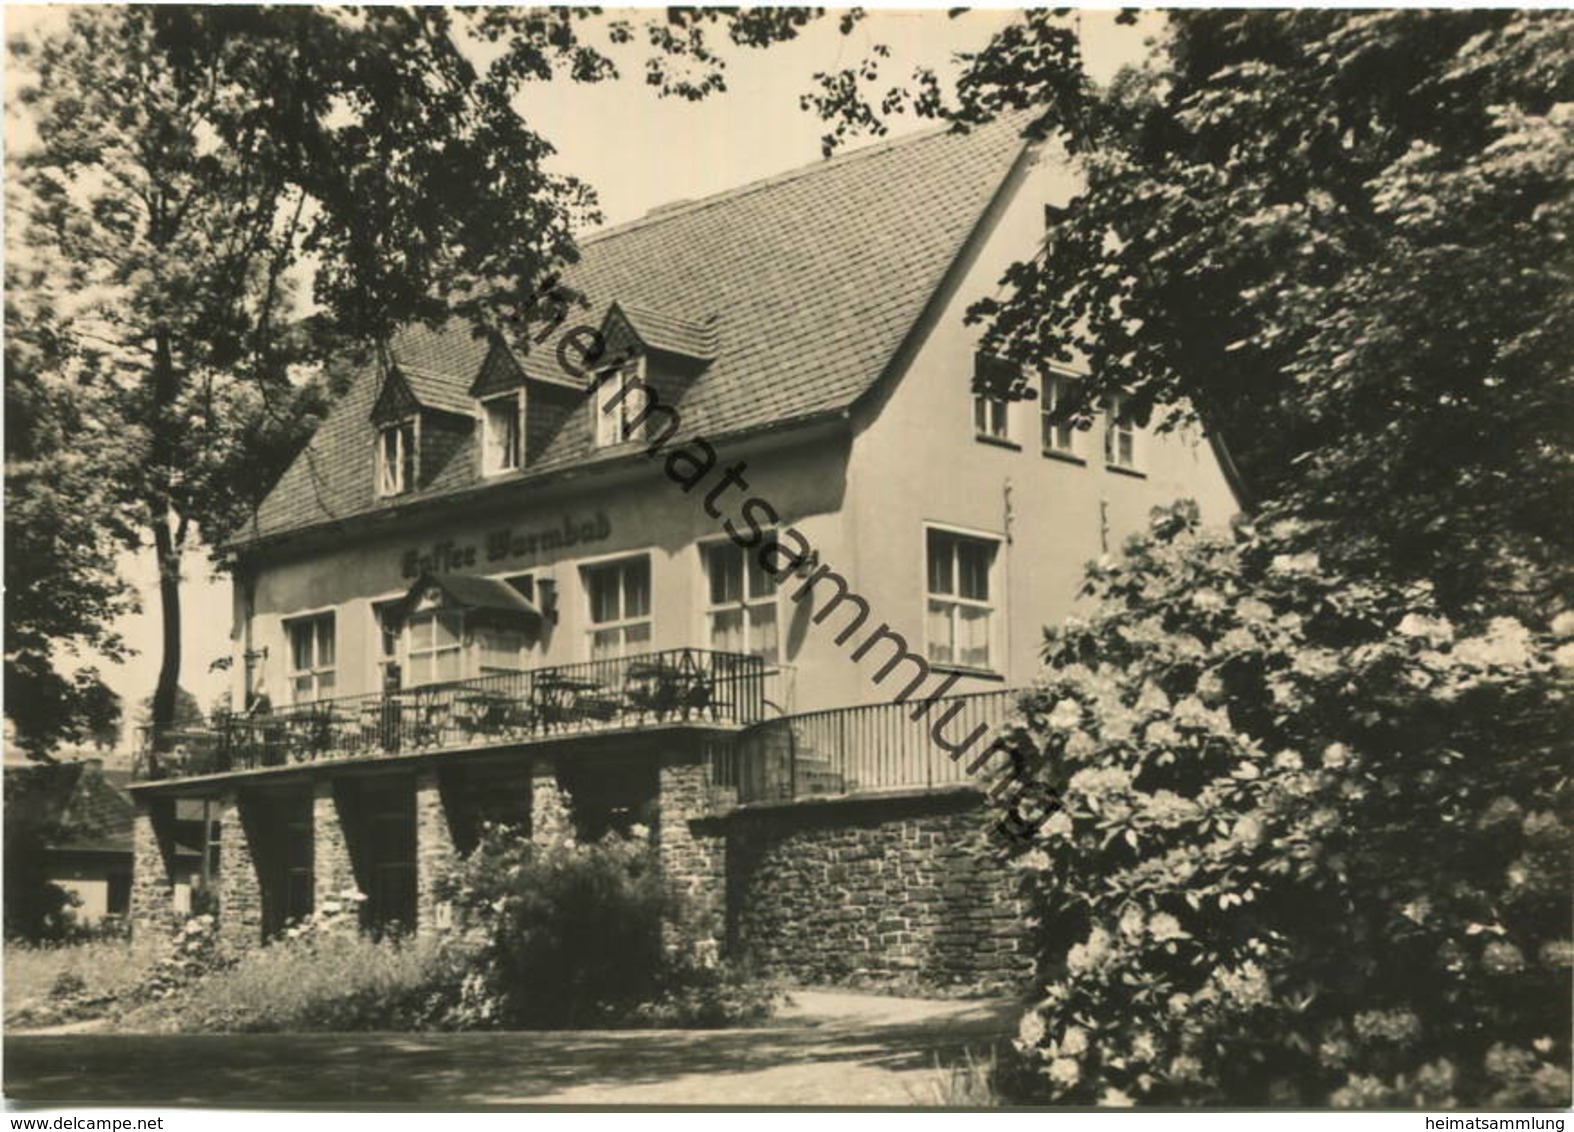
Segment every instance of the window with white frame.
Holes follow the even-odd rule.
[[[413,419],[382,428],[379,434],[377,453],[377,482],[379,495],[386,496],[398,495],[415,489],[416,479],[417,423]]]
[[[729,542],[709,545],[704,549],[707,579],[707,618],[710,646],[716,650],[760,657],[770,666],[779,663],[777,579],[760,566],[758,553]]]
[[[645,388],[646,358],[639,355],[602,374],[596,392],[591,401],[597,447],[605,447],[643,438],[649,415],[643,415],[654,392]]]
[[[588,601],[590,657],[594,659],[625,656],[648,650],[652,638],[650,561],[647,555],[581,568]]]
[[[1052,419],[1055,412],[1062,409],[1074,399],[1075,389],[1075,379],[1064,375],[1047,375],[1044,379],[1040,410],[1042,447],[1045,452],[1073,456],[1077,455],[1077,427],[1068,419]]]
[[[991,644],[995,607],[992,597],[991,575],[999,544],[997,540],[930,528],[927,533],[927,605],[926,636],[929,661],[980,669],[994,668],[994,651]]]
[[[521,390],[482,401],[483,427],[482,449],[483,475],[494,475],[519,469],[523,464],[523,441],[524,395]]]
[[[335,617],[331,612],[287,621],[285,626],[289,647],[289,684],[293,703],[306,703],[332,696],[336,685]]]
[[[980,437],[1003,440],[1009,440],[1009,402],[1003,399],[983,394],[974,394],[974,414],[975,432]]]
[[[377,678],[376,689],[384,691],[395,690],[399,687],[402,677],[399,661],[402,627],[396,615],[402,603],[397,598],[372,604],[377,652],[376,658]]]
[[[463,676],[463,652],[464,628],[462,611],[454,610],[430,610],[411,614],[406,623],[409,684],[416,686],[460,680]]]
[[[1105,461],[1108,466],[1134,470],[1137,466],[1137,453],[1136,424],[1126,415],[1129,405],[1129,399],[1123,395],[1116,394],[1106,402],[1105,421]]]
[[[525,667],[525,659],[530,647],[530,636],[519,628],[503,626],[476,625],[474,635],[477,668],[481,676],[519,670]],[[527,601],[535,603],[534,575],[524,574],[501,579]]]
[[[481,676],[520,670],[523,666],[523,655],[525,647],[524,635],[516,629],[488,626],[477,628],[475,634],[478,672]]]

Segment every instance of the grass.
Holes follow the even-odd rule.
[[[995,1085],[997,1065],[994,1055],[976,1058],[971,1050],[966,1050],[962,1061],[949,1066],[942,1066],[937,1058],[932,1076],[925,1088],[913,1097],[915,1105],[930,1107],[961,1108],[985,1108],[1000,1107],[1003,1103]]]
[[[139,983],[168,946],[162,938],[150,937],[137,940],[115,939],[47,946],[6,943],[3,954],[5,1021],[10,1025],[44,1009],[73,989],[85,998],[97,998],[119,993]]]
[[[246,952],[234,966],[219,970],[165,997],[137,1005],[114,1019],[115,1031],[147,1033],[418,1030],[433,1023],[446,988],[458,988],[460,957],[453,948],[424,940],[376,942],[349,932],[319,936],[309,944],[284,942]]]

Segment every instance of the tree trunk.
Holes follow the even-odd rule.
[[[180,553],[170,527],[170,516],[166,507],[155,511],[153,526],[156,558],[158,563],[162,635],[162,653],[158,680],[151,703],[151,720],[155,751],[162,752],[168,749],[168,731],[174,720],[181,665]]]
[[[156,331],[152,380],[154,401],[151,407],[153,475],[161,480],[149,505],[159,579],[162,634],[162,654],[158,680],[151,703],[152,750],[161,753],[169,748],[168,731],[174,720],[181,665],[180,556],[182,540],[171,528],[172,510],[167,490],[173,470],[174,446],[170,439],[171,417],[177,397],[177,378],[168,330],[162,327]]]

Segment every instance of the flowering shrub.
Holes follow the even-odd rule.
[[[224,947],[220,937],[216,918],[208,913],[189,917],[175,927],[166,954],[157,961],[133,995],[137,998],[160,999],[175,994],[187,986],[231,965],[234,960]]]
[[[1064,802],[1015,859],[1032,906],[1040,998],[1021,1020],[1018,1092],[1063,1103],[1270,1103],[1351,1106],[1568,1105],[1570,1092],[1570,792],[1565,747],[1574,616],[1564,614],[1545,635],[1505,617],[1466,627],[1449,622],[1427,591],[1345,576],[1325,565],[1293,522],[1214,535],[1199,531],[1194,508],[1156,512],[1150,534],[1089,571],[1093,614],[1047,634],[1046,666],[1007,736],[1015,760]]]
[[[357,905],[366,898],[352,891],[332,896],[311,916],[287,929],[282,937],[266,947],[249,950],[237,960],[209,968],[198,977],[189,977],[116,1019],[117,1029],[129,1032],[318,1032],[449,1028],[471,958],[457,941],[414,939],[370,939],[357,928]]]
[[[761,1020],[771,1012],[777,992],[723,961],[710,928],[668,890],[641,826],[626,837],[613,833],[593,843],[579,843],[565,821],[544,828],[535,842],[509,827],[487,827],[474,851],[441,884],[438,895],[451,901],[463,936],[479,958],[465,982],[454,1015],[457,1025],[538,1028],[612,1025],[717,1026]]]

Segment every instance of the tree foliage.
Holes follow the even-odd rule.
[[[171,721],[180,667],[181,553],[199,537],[217,540],[259,502],[323,414],[334,382],[306,380],[346,346],[375,351],[400,324],[462,316],[485,324],[494,310],[522,305],[547,270],[574,257],[570,228],[595,214],[587,187],[542,168],[553,149],[514,108],[527,84],[556,77],[595,82],[618,74],[613,58],[580,34],[593,9],[338,8],[219,6],[79,8],[63,32],[11,45],[36,141],[13,160],[32,304],[6,309],[10,337],[43,337],[38,311],[56,314],[77,344],[38,375],[81,418],[62,445],[90,470],[96,494],[79,484],[69,502],[130,550],[151,544],[159,565],[163,652],[153,716],[161,727]],[[646,77],[661,93],[693,98],[723,87],[723,63],[707,37],[725,27],[733,43],[754,47],[794,36],[815,11],[747,13],[673,10],[642,25],[653,53]],[[80,543],[87,561],[57,579],[80,588],[69,605],[102,627],[116,610],[106,584],[103,535]],[[605,28],[608,47],[631,41],[639,28],[618,19]]]
[[[116,573],[116,546],[125,533],[108,503],[108,485],[93,455],[102,438],[71,395],[49,376],[76,347],[47,309],[33,311],[32,319],[13,318],[23,299],[14,287],[7,301],[8,332],[5,345],[5,556],[6,624],[5,657],[6,712],[16,726],[19,745],[32,757],[44,759],[58,744],[111,734],[117,729],[121,706],[93,665],[69,671],[72,660],[91,653],[115,661],[125,656],[125,645],[111,625],[116,618],[135,609],[135,596]]]
[[[1064,803],[1017,862],[1033,907],[1039,995],[1020,1028],[1029,1095],[1070,1103],[1198,1103],[1369,1106],[1568,1105],[1573,954],[1568,921],[1574,804],[1566,763],[1574,615],[1543,636],[1504,616],[1475,632],[1454,625],[1429,589],[1346,574],[1303,546],[1298,523],[1242,524],[1231,534],[1200,532],[1193,508],[1157,512],[1151,533],[1090,573],[1091,615],[1047,634],[1048,668],[1027,697],[1010,739],[1018,756]]]
[[[1091,371],[1080,403],[1065,410],[1083,417],[1109,393],[1128,393],[1131,414],[1166,426],[1193,412],[1228,443],[1259,506],[1307,520],[1317,539],[1363,568],[1432,579],[1446,605],[1550,616],[1571,581],[1574,403],[1574,263],[1567,244],[1574,203],[1574,18],[1564,11],[1189,11],[1173,13],[1149,61],[1101,89],[1086,77],[1076,26],[1064,11],[1034,10],[968,59],[954,99],[943,100],[931,74],[885,92],[879,110],[914,109],[969,125],[1010,109],[1033,109],[1032,133],[1059,138],[1084,170],[1085,186],[1052,220],[1041,254],[1010,269],[1008,297],[979,303],[974,315],[990,323],[985,346],[1022,362],[1027,377],[1075,359]],[[877,118],[869,75],[861,82],[828,81],[817,107],[843,126]],[[1022,395],[1026,379],[998,391]]]
[[[986,349],[1021,363],[982,379],[985,391],[1021,398],[1053,367],[1080,363],[1090,374],[1061,412],[1084,423],[1109,398],[1162,429],[1195,415],[1236,454],[1255,517],[1231,537],[1202,535],[1188,512],[1161,514],[1150,537],[1090,570],[1091,617],[1050,632],[1044,672],[1012,734],[1015,761],[1065,802],[1017,861],[1033,904],[1039,999],[1021,1024],[1025,1097],[1082,1103],[1568,1104],[1571,814],[1566,759],[1574,480],[1570,220],[1574,213],[1574,19],[1560,11],[1189,11],[1172,13],[1149,59],[1102,89],[1087,78],[1074,15],[1031,11],[969,59],[952,100],[927,72],[878,94],[879,60],[825,78],[816,106],[839,126],[827,143],[904,108],[969,126],[1008,110],[1032,110],[1031,136],[1056,137],[1080,165],[1084,184],[1050,220],[1039,254],[1009,269],[1005,297],[976,304]]]
[[[182,686],[177,688],[173,726],[179,729],[199,729],[205,724],[206,717],[195,695]],[[150,724],[152,717],[153,698],[149,696],[140,703],[137,719],[138,726],[144,726]]]

